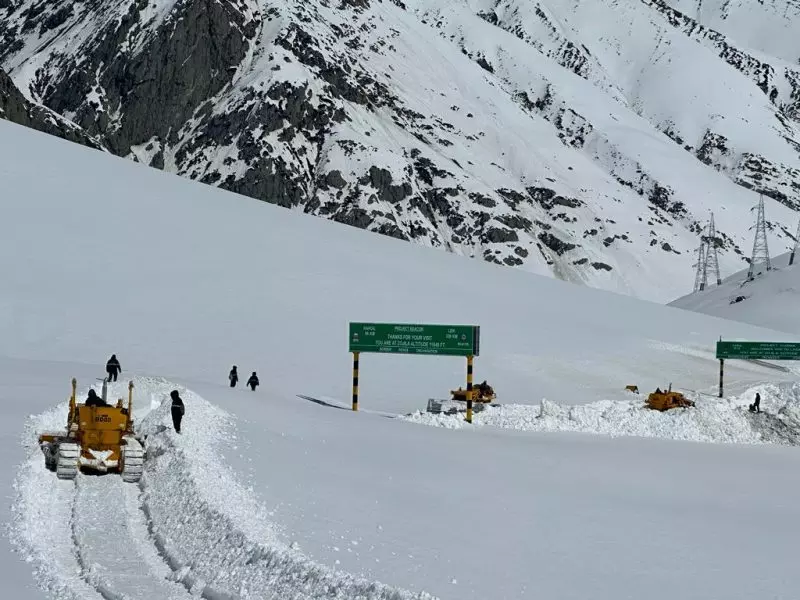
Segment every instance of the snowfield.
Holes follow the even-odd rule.
[[[702,598],[721,589],[731,599],[765,593],[782,598],[794,583],[781,577],[791,570],[792,531],[779,524],[800,514],[783,496],[798,491],[792,479],[774,481],[775,469],[798,467],[797,451],[771,446],[752,454],[739,447],[665,445],[656,441],[606,441],[602,438],[465,435],[366,414],[358,416],[291,398],[270,397],[271,410],[254,410],[251,393],[203,385],[232,410],[224,412],[184,386],[159,379],[135,377],[140,431],[147,433],[147,471],[140,485],[124,485],[118,477],[81,475],[75,483],[55,481],[35,444],[28,443],[28,457],[18,471],[12,540],[36,569],[38,579],[55,598],[393,598],[463,598],[551,596],[612,598],[624,591],[640,596],[657,584],[664,594],[647,596]],[[754,443],[759,435],[734,426],[731,413],[743,411],[736,398],[724,409],[697,408],[705,415],[688,426],[681,415],[653,413],[636,432],[623,418],[615,434]],[[167,409],[169,390],[179,388],[188,408],[181,436],[171,431]],[[65,404],[30,418],[28,438],[65,420]],[[797,407],[797,389],[768,386],[759,390],[769,398],[764,407],[770,411],[783,402]],[[409,592],[373,582],[375,578],[431,591]],[[579,569],[582,577],[565,585],[560,569]],[[586,417],[593,407],[584,405],[577,430],[593,431]],[[545,430],[559,430],[557,410],[548,414]],[[677,579],[671,573],[687,560],[694,566]],[[124,394],[124,384],[111,385],[111,398]],[[747,531],[745,540],[730,525],[730,518]],[[667,554],[653,571],[649,556]],[[755,583],[747,574],[748,564],[762,575]],[[482,552],[458,553],[460,547],[480,548]],[[491,575],[503,560],[503,578]],[[597,553],[608,545],[614,553]],[[661,418],[661,430],[651,426]]]
[[[794,335],[655,304],[478,262],[286,211],[80,147],[0,121],[0,176],[3,182],[0,227],[0,445],[9,466],[0,476],[7,537],[0,543],[0,576],[9,597],[58,600],[247,599],[564,598],[793,599],[800,584],[795,560],[799,455],[794,444],[800,425],[795,371],[749,362],[729,361],[725,400],[712,399],[717,379],[716,338],[792,340]],[[82,399],[113,351],[125,369],[109,395],[118,398],[133,379],[136,424],[146,439],[145,473],[140,484],[123,485],[117,476],[79,475],[74,482],[59,481],[46,468],[35,438],[39,432],[63,426],[70,377],[77,376]],[[473,425],[414,413],[464,381],[463,359],[363,355],[361,412],[348,411],[352,361],[347,352],[347,322],[368,321],[478,323],[483,331],[475,378],[492,383],[503,406],[478,414]],[[636,383],[643,392],[671,383],[698,398],[697,409],[657,414],[642,411],[623,386]],[[179,389],[187,405],[182,434],[173,433],[165,401],[171,389]],[[245,376],[255,369],[263,382],[257,392],[226,386],[231,363]],[[764,414],[750,416],[745,407],[759,389]]]

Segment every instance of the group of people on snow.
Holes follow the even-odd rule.
[[[230,387],[234,388],[238,382],[239,377],[238,376],[237,366],[235,364],[229,373],[229,377]],[[256,387],[260,384],[259,380],[255,371],[254,370],[245,384],[250,387],[252,391],[255,391]]]
[[[185,412],[185,406],[177,390],[173,390],[170,395],[171,401],[170,409],[174,428],[177,433],[181,432],[181,422]],[[120,373],[122,372],[121,364],[115,354],[112,355],[106,364],[107,381],[112,382],[116,382]],[[85,404],[88,406],[109,406],[102,397],[98,396],[94,389],[90,389]],[[254,392],[260,383],[256,372],[254,370],[245,384]],[[233,388],[237,385],[239,378],[236,364],[234,365],[229,374],[230,387]]]

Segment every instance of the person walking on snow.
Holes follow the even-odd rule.
[[[247,382],[247,385],[251,387],[252,391],[255,391],[256,387],[259,385],[259,381],[256,372],[254,371],[250,377]]]
[[[754,403],[750,405],[750,411],[752,412],[756,412],[760,413],[760,403],[761,399],[760,397],[760,393],[756,393],[755,399]]]
[[[185,408],[182,399],[181,399],[177,390],[173,390],[170,395],[172,400],[171,405],[171,414],[174,428],[177,433],[181,433],[181,421],[185,412]]]
[[[238,376],[237,367],[234,365],[231,370],[229,374],[230,387],[233,388],[235,387],[238,381]]]
[[[115,354],[112,355],[108,362],[107,361],[106,369],[108,376],[108,381],[117,381],[117,375],[122,372],[121,366]]]

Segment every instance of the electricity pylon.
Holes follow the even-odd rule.
[[[771,267],[766,234],[766,226],[765,221],[763,196],[760,195],[758,206],[756,229],[754,240],[753,250],[748,273],[747,280],[753,280],[755,273],[756,265],[762,263],[766,265],[766,270],[770,271]]]

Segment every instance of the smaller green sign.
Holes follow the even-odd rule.
[[[781,360],[800,360],[800,343],[766,342],[749,342],[727,341],[717,341],[716,356],[719,359],[758,359]]]
[[[460,356],[479,356],[480,327],[476,326],[451,325],[373,323],[349,323],[349,352],[397,353]]]

